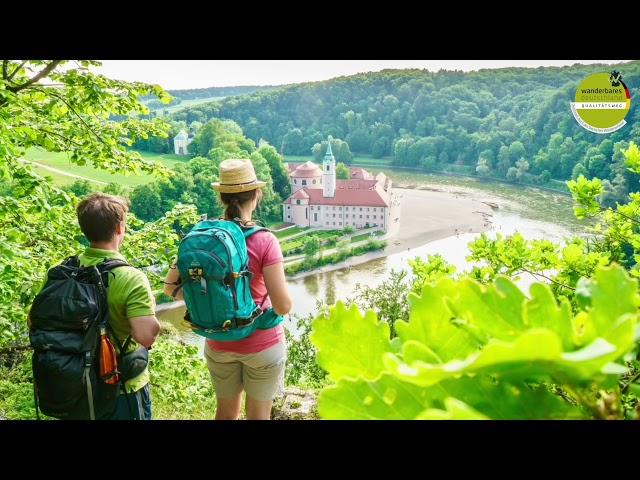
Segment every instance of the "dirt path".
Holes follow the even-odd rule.
[[[33,161],[22,159],[22,161],[42,168],[49,171],[62,175],[82,180],[86,180],[95,183],[103,185],[108,185],[108,183],[96,180],[81,176],[69,173],[65,171]]]

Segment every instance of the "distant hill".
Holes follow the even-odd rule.
[[[168,93],[177,98],[181,98],[182,100],[195,99],[214,97],[225,97],[239,95],[250,94],[259,91],[263,91],[272,90],[276,88],[280,88],[280,86],[232,86],[230,87],[212,87],[196,89],[168,90]]]
[[[194,106],[198,104],[232,96],[243,95],[280,88],[280,86],[233,86],[229,87],[212,87],[196,89],[188,89],[166,90],[175,100],[169,104],[163,104],[153,96],[148,96],[141,98],[151,110],[158,110],[167,109],[170,111],[174,111],[183,106]]]
[[[312,146],[331,135],[346,141],[355,154],[371,155],[375,158],[393,157],[393,164],[433,171],[454,171],[481,176],[503,178],[524,183],[546,183],[552,178],[564,180],[581,173],[617,182],[618,193],[622,194],[629,173],[621,162],[619,151],[629,140],[640,142],[640,60],[616,65],[576,65],[560,67],[483,69],[475,72],[447,71],[432,72],[418,69],[385,70],[335,78],[330,80],[267,88],[252,93],[184,108],[172,115],[173,120],[203,122],[213,118],[232,119],[240,125],[247,136],[255,141],[264,138],[286,155],[310,155]],[[627,125],[613,134],[599,135],[583,129],[573,117],[570,108],[580,81],[590,73],[620,71],[631,92],[631,110],[626,117]]]

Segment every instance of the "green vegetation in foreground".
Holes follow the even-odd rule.
[[[163,334],[154,345],[150,353],[151,391],[153,415],[154,419],[177,419],[181,420],[196,419],[214,419],[216,401],[208,369],[202,355],[198,353],[198,347],[187,344],[181,340],[177,331],[172,325],[163,323]]]
[[[319,414],[326,419],[619,419],[628,414],[622,406],[622,392],[616,386],[628,370],[621,358],[635,358],[635,333],[638,321],[637,306],[639,301],[637,281],[618,265],[597,268],[589,281],[583,277],[577,286],[574,309],[565,297],[557,305],[551,285],[539,283],[532,284],[529,298],[508,278],[500,277],[486,284],[467,278],[454,280],[443,274],[439,280],[423,283],[419,295],[411,294],[409,320],[395,319],[396,336],[391,333],[389,324],[379,320],[375,312],[370,310],[363,316],[355,303],[348,308],[341,302],[313,321],[310,339],[318,351],[317,361],[335,383],[324,388],[319,397]],[[354,348],[353,336],[358,338],[363,348]],[[611,303],[609,295],[614,292],[618,301]]]
[[[28,161],[55,168],[73,175],[81,176],[91,181],[109,183],[114,182],[126,186],[132,186],[149,183],[157,178],[150,174],[129,175],[119,174],[113,174],[101,169],[97,169],[90,165],[77,165],[70,162],[68,156],[65,152],[50,152],[37,148],[30,148],[24,157]],[[159,154],[143,151],[139,151],[143,158],[160,162],[169,168],[173,168],[177,164],[187,163],[191,158],[169,154]],[[65,175],[35,166],[36,171],[44,176],[51,176],[57,185],[65,185],[73,183],[77,178]]]

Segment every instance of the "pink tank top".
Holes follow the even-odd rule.
[[[262,272],[263,268],[283,261],[283,255],[277,238],[270,232],[261,231],[252,235],[246,240],[249,259],[249,269],[253,274],[250,285],[251,293],[256,304],[264,309],[271,307],[271,301],[267,294],[267,290]],[[282,323],[275,327],[264,330],[258,329],[250,336],[244,339],[236,341],[225,341],[207,340],[209,347],[214,350],[244,354],[258,353],[284,341],[284,328]],[[265,298],[264,305],[260,304]]]

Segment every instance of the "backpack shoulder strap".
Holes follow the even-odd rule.
[[[127,262],[120,259],[107,259],[97,265],[99,269],[102,273],[107,272],[119,267],[124,266],[132,266]]]
[[[79,268],[80,266],[79,258],[76,254],[75,256],[71,256],[64,260],[63,264],[62,265],[74,268]]]
[[[106,259],[96,266],[103,279],[104,288],[108,287],[108,274],[117,268],[125,266],[132,266],[127,262],[120,259]],[[121,343],[110,323],[106,321],[106,326],[115,340],[115,342],[121,355],[125,353],[132,339],[131,335],[128,335],[124,343]],[[108,314],[105,310],[105,318],[108,318]]]
[[[98,270],[103,277],[103,281],[105,288],[108,287],[108,277],[109,279],[108,273],[115,269],[119,267],[128,266],[132,266],[127,262],[120,259],[105,259],[104,261],[97,265]]]
[[[243,232],[245,239],[245,240],[255,233],[262,231],[272,231],[268,228],[263,226],[258,225],[256,225],[251,227],[245,228],[244,227]],[[268,296],[268,292],[267,292],[262,299],[259,306],[262,308]]]
[[[245,240],[254,234],[260,231],[271,231],[267,228],[262,226],[257,225],[247,228],[243,228],[243,234],[245,238]]]

